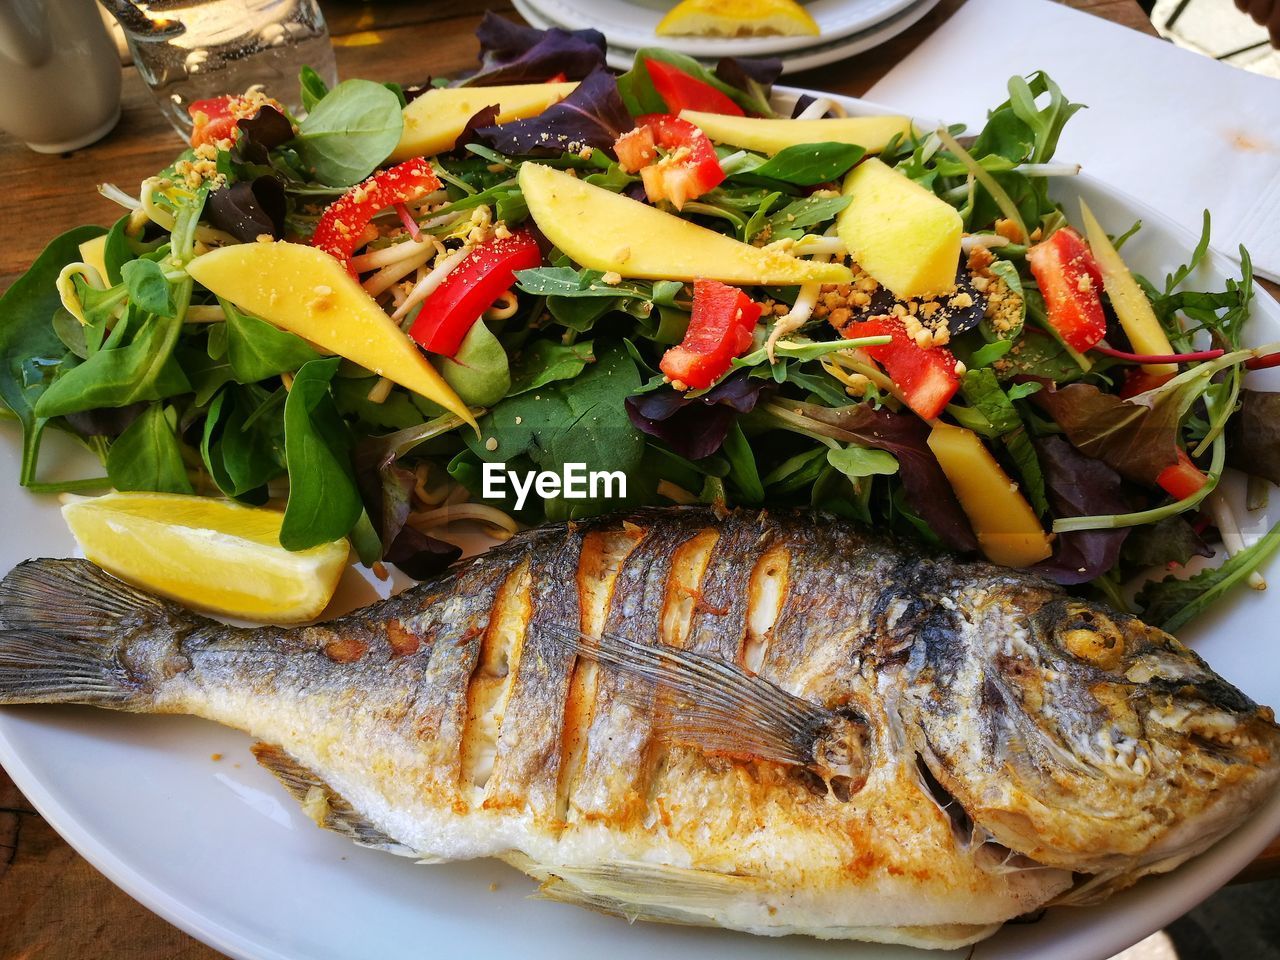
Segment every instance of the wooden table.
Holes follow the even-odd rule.
[[[67,957],[107,960],[216,960],[220,955],[156,917],[109,882],[55,834],[0,769],[0,960],[62,960]],[[33,154],[8,136],[0,135],[0,221],[9,226],[0,253],[0,289],[6,289],[54,235],[88,220],[109,225],[117,214],[110,204],[93,200],[95,184],[108,179],[128,189],[169,162],[180,146],[132,67],[125,70],[122,121],[108,137],[86,149],[58,157]],[[457,15],[463,5],[447,0],[380,0],[377,4],[325,3],[341,73],[410,83],[472,67],[477,47],[472,34],[483,9],[508,10],[510,5],[499,0],[467,3],[468,13]],[[788,77],[788,82],[860,96],[906,54],[948,18],[964,0],[946,0],[911,29],[880,48],[835,65]],[[1071,5],[1150,34],[1153,28],[1134,0],[1067,0]],[[1249,878],[1280,873],[1280,840],[1245,872]]]

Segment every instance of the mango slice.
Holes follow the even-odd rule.
[[[1148,299],[1086,203],[1081,199],[1082,218],[1089,246],[1103,276],[1104,288],[1135,353],[1151,355],[1168,355],[1175,352],[1156,316]],[[1156,375],[1172,375],[1178,372],[1177,364],[1147,364],[1142,367],[1145,372]]]
[[[222,247],[196,258],[188,266],[188,272],[198,283],[244,310],[318,345],[429,399],[476,426],[470,411],[415,345],[335,258],[315,248],[287,242],[255,242]]]
[[[1028,502],[975,433],[967,429],[937,422],[928,439],[928,444],[946,475],[972,525],[982,551],[991,562],[1010,567],[1026,567],[1052,556],[1051,541]]]
[[[741,285],[795,285],[807,282],[850,283],[851,271],[844,265],[807,261],[776,251],[754,247],[544,165],[526,162],[520,166],[519,184],[535,223],[553,244],[583,267],[635,278],[686,280],[700,278]]]
[[[403,113],[404,126],[400,141],[392,153],[390,160],[400,161],[419,156],[430,156],[451,149],[469,119],[486,106],[499,105],[497,124],[534,116],[568,96],[577,86],[577,82],[565,82],[479,87],[436,88],[427,91],[405,107]]]
[[[943,200],[874,157],[857,165],[844,180],[843,193],[853,199],[837,216],[837,231],[851,257],[871,276],[900,299],[942,295],[954,286],[961,249],[962,220],[958,212]]]
[[[869,153],[879,153],[895,135],[908,135],[912,128],[911,120],[903,116],[874,116],[803,120],[779,118],[753,118],[685,110],[680,113],[680,117],[696,125],[713,141],[772,155],[792,146],[824,142],[859,144]]]

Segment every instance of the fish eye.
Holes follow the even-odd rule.
[[[1080,604],[1068,604],[1054,630],[1055,638],[1060,646],[1076,658],[1106,670],[1114,670],[1120,665],[1125,653],[1125,640],[1123,631],[1110,616],[1096,608]]]

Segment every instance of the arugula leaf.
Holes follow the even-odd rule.
[[[1172,634],[1205,610],[1252,572],[1260,567],[1280,545],[1280,523],[1252,545],[1230,557],[1219,567],[1205,570],[1187,579],[1168,578],[1147,584],[1137,596],[1145,621]]]
[[[866,153],[865,149],[857,145],[831,142],[790,146],[783,149],[760,165],[748,171],[750,176],[767,178],[798,186],[810,186],[833,181],[851,169]]]
[[[611,285],[601,282],[602,272],[590,270],[578,270],[572,267],[556,267],[552,266],[520,270],[515,273],[519,289],[530,294],[545,296],[588,297],[620,297],[629,296],[650,299],[652,295],[652,287],[631,281]]]
[[[598,359],[574,380],[557,382],[501,401],[480,421],[481,437],[466,435],[464,439],[472,453],[482,461],[505,462],[526,455],[540,468],[560,472],[566,463],[586,463],[588,471],[620,471],[627,475],[640,467],[645,441],[629,422],[623,401],[640,387],[640,377],[634,363],[621,344],[612,344],[597,352]],[[548,516],[588,516],[616,506],[615,502],[582,500],[564,501],[547,502]],[[493,450],[486,442],[491,438],[497,442]]]
[[[564,345],[553,340],[537,339],[524,348],[511,366],[511,384],[507,396],[515,396],[560,380],[571,380],[577,377],[594,358],[592,340]]]
[[[159,402],[151,404],[111,445],[105,462],[108,474],[115,489],[130,491],[150,491],[191,494],[193,489],[186,472],[179,442],[175,433],[176,417]]]
[[[304,164],[317,180],[330,186],[350,186],[367,177],[391,152],[399,141],[403,126],[400,102],[395,94],[380,84],[361,79],[343,81],[325,96],[299,125],[299,132],[292,142]]]
[[[51,242],[23,275],[0,298],[0,399],[21,423],[23,442],[19,482],[25,486],[34,483],[41,435],[48,417],[35,414],[35,407],[47,387],[66,351],[49,321],[61,304],[54,282],[64,265],[80,260],[78,244],[104,234],[102,227],[85,226],[63,233]]]
[[[1141,569],[1166,567],[1170,564],[1184,565],[1196,556],[1211,558],[1214,554],[1184,515],[1174,515],[1150,524],[1129,528],[1130,534],[1124,543],[1122,558],[1126,564]]]
[[[498,402],[506,395],[511,384],[511,375],[506,351],[488,328],[483,319],[477,319],[469,330],[454,357],[440,357],[437,362],[440,374],[468,406],[490,406]]]
[[[293,372],[320,356],[305,340],[256,317],[244,313],[228,301],[218,298],[226,318],[225,324],[227,355],[230,367],[239,383],[253,383],[286,372]]]
[[[338,358],[310,361],[298,371],[285,403],[285,455],[289,481],[289,494],[280,535],[280,544],[290,551],[302,550],[346,537],[364,511],[351,462],[351,437],[334,404],[330,391],[330,383],[341,362]]]
[[[808,228],[831,220],[850,203],[851,198],[846,196],[832,197],[822,197],[812,196],[794,201],[774,212],[768,217],[769,239],[774,240],[788,238],[797,239],[805,233]]]

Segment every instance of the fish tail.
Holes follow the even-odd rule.
[[[165,602],[130,587],[87,561],[39,559],[21,563],[0,582],[0,704],[39,703],[81,703],[126,710],[139,708],[150,698],[147,682],[124,663],[123,655],[132,639],[153,634],[182,614]]]

